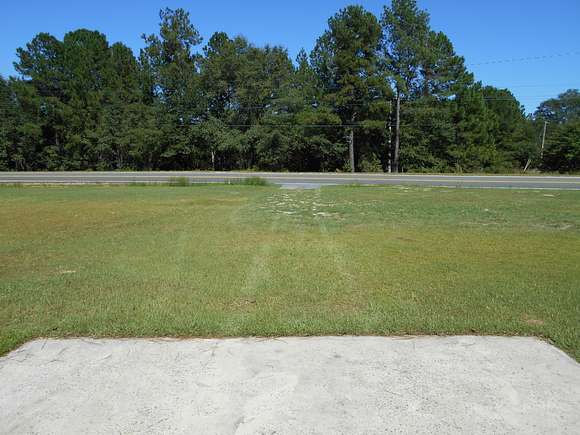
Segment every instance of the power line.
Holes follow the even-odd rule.
[[[258,123],[256,124],[223,124],[226,126],[234,128],[257,127],[284,127],[289,128],[294,127],[325,128],[364,128],[364,125],[356,124],[264,124]]]
[[[362,124],[265,124],[261,123],[251,124],[232,124],[224,123],[220,125],[222,126],[234,128],[268,127],[273,127],[296,128],[301,128],[305,127],[310,128],[368,128],[369,126]],[[195,124],[180,124],[172,126],[174,127],[180,127],[184,128],[188,127],[192,127],[201,124]],[[386,121],[380,120],[367,120],[369,121],[384,122]]]
[[[547,98],[552,98],[555,96],[551,95],[528,95],[526,96],[514,96],[514,98],[504,97],[483,97],[483,99],[488,100],[510,100],[510,101],[522,99],[526,99]]]
[[[475,63],[469,62],[467,64],[472,66],[487,65],[508,63],[519,62],[535,61],[539,61],[551,59],[560,57],[575,56],[580,55],[580,51],[567,51],[569,52],[558,53],[547,55],[537,56],[533,56],[517,58],[512,58],[493,60]]]
[[[492,86],[500,88],[504,88],[529,87],[565,87],[569,86],[573,88],[576,87],[580,86],[580,84],[576,83],[572,84],[573,83],[552,83],[550,84],[530,84],[508,85],[494,85]]]

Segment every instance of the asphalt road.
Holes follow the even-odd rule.
[[[258,176],[266,179],[273,183],[291,187],[346,184],[358,183],[365,184],[438,186],[455,187],[486,188],[566,189],[571,190],[580,190],[580,176],[539,176],[451,175],[356,174],[334,173],[282,173],[260,172],[222,172],[196,171],[168,172],[156,171],[154,172],[0,172],[0,184],[18,183],[29,184],[96,184],[100,183],[117,184],[144,183],[165,183],[172,177],[186,177],[193,182],[201,183],[224,182],[231,180]]]

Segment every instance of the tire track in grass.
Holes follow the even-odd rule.
[[[252,260],[243,279],[243,283],[237,292],[232,294],[232,299],[229,305],[230,316],[227,330],[233,331],[237,334],[242,334],[259,335],[256,317],[264,307],[258,305],[261,288],[265,282],[271,281],[272,273],[272,263],[271,259],[275,240],[272,236],[278,228],[277,216],[270,216],[271,221],[269,227],[267,227],[267,235],[252,255]],[[257,240],[262,239],[258,237]]]
[[[272,242],[268,241],[268,242],[261,243],[256,253],[253,257],[252,263],[247,273],[243,284],[240,290],[240,295],[243,296],[251,302],[255,303],[255,299],[260,283],[267,281],[271,277],[270,262],[272,247]],[[268,232],[274,232],[276,227],[275,222],[272,222]],[[253,296],[254,298],[250,300]]]
[[[205,259],[215,254],[216,249],[215,244],[222,244],[222,239],[217,231],[227,231],[227,224],[238,208],[218,207],[214,210],[208,211],[201,210],[199,215],[184,213],[172,216],[172,220],[176,221],[175,229],[164,237],[171,239],[171,250],[162,250],[158,256],[159,261],[155,266],[164,271],[164,278],[158,289],[152,290],[152,297],[145,306],[154,306],[155,310],[147,310],[156,315],[159,319],[183,316],[189,322],[195,334],[196,329],[211,323],[212,313],[215,308],[213,304],[223,298],[221,290],[224,283],[222,277],[217,275],[208,282],[206,278],[214,273],[214,268],[223,263],[222,259],[210,266]],[[208,220],[212,223],[203,231],[194,225],[198,218],[204,221]],[[179,327],[184,326],[178,321]],[[162,247],[168,244],[164,243]]]
[[[185,291],[188,298],[192,298],[197,299],[192,288],[192,293],[187,294],[185,289],[189,287],[188,283],[195,275],[191,276],[192,265],[193,259],[192,246],[196,246],[195,240],[196,236],[193,231],[189,230],[186,224],[183,223],[178,227],[177,232],[172,239],[171,250],[168,254],[167,261],[160,260],[157,267],[168,272],[164,285],[170,288],[164,288],[163,284],[158,288],[148,290],[153,292],[152,298],[147,298],[145,304],[148,308],[153,303],[155,310],[148,309],[149,313],[153,314],[160,319],[167,315],[171,316],[171,312],[168,308],[177,304],[177,299],[184,296]]]
[[[350,270],[351,266],[345,257],[344,253],[347,252],[346,246],[337,241],[335,236],[332,235],[327,226],[326,221],[327,217],[319,215],[314,217],[318,222],[319,230],[324,240],[323,244],[332,260],[335,269],[340,279],[336,286],[327,290],[332,293],[329,298],[332,302],[332,311],[336,312],[340,311],[343,316],[346,313],[354,314],[359,310],[358,301],[355,300],[360,293],[355,276]],[[315,200],[316,203],[321,203],[321,189],[316,191]],[[338,290],[343,290],[339,294]]]
[[[233,313],[230,328],[247,335],[264,335],[279,334],[283,331],[308,329],[301,317],[304,313],[304,292],[312,283],[311,281],[303,282],[301,262],[305,259],[301,256],[297,265],[295,251],[301,252],[306,236],[306,229],[296,221],[295,213],[298,213],[296,194],[285,191],[278,191],[262,199],[268,203],[275,206],[273,214],[270,206],[259,213],[267,213],[269,224],[262,230],[266,236],[254,254],[239,292],[234,296]],[[296,311],[293,316],[288,314],[288,302],[295,304]],[[290,210],[293,214],[283,213]]]

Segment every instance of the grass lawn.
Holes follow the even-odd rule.
[[[0,187],[0,355],[35,337],[92,336],[259,336],[349,334],[504,334],[544,336],[580,360],[580,192],[554,191],[379,187],[330,187],[319,190],[294,191],[268,187],[211,185],[186,187],[154,186]]]

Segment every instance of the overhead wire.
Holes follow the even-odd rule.
[[[550,54],[546,55],[536,56],[532,56],[517,58],[512,58],[491,60],[479,62],[467,62],[467,65],[475,66],[486,65],[498,64],[519,62],[538,61],[546,60],[561,57],[577,56],[580,55],[580,51],[566,51],[568,52]]]

